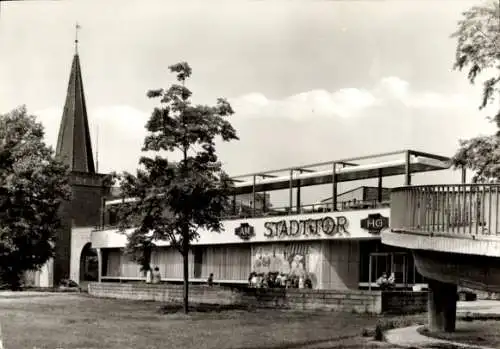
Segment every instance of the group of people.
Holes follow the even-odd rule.
[[[146,283],[158,284],[161,283],[161,274],[158,266],[155,266],[153,270],[150,266],[147,270],[146,273]]]
[[[261,273],[251,272],[249,276],[248,281],[249,287],[258,288],[312,288],[312,280],[307,276],[288,275],[284,273],[273,272],[265,273]]]
[[[153,268],[149,267],[146,271],[146,283],[153,284],[160,284],[161,282],[161,275],[158,265]],[[213,286],[214,284],[214,274],[212,273],[211,272],[207,280],[207,285],[209,286]]]
[[[387,273],[385,271],[377,280],[377,284],[380,288],[382,290],[391,289],[394,287],[395,283],[395,274],[393,273],[391,273],[389,277],[387,277]]]

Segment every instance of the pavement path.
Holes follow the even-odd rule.
[[[439,344],[446,344],[455,346],[453,347],[468,349],[498,349],[484,346],[480,346],[468,344],[465,344],[438,339],[433,338],[422,335],[417,330],[422,326],[412,326],[410,327],[400,328],[387,331],[385,335],[387,342],[391,344],[409,348],[420,348],[424,349],[431,346],[434,348]]]
[[[465,344],[432,338],[420,334],[418,331],[419,326],[407,327],[390,330],[385,333],[386,341],[391,344],[409,348],[424,348],[434,346],[441,344],[446,345],[452,345],[457,348],[478,349],[496,349],[488,347]],[[477,300],[479,301],[467,302],[457,302],[457,315],[464,315],[468,313],[472,314],[491,315],[500,315],[500,301],[490,300]]]
[[[62,299],[66,300],[71,299],[78,299],[78,293],[45,292],[29,291],[18,292],[10,291],[0,291],[0,303],[6,304],[17,303],[24,303],[28,304],[33,303],[49,303],[53,303],[55,299]]]
[[[461,314],[466,313],[484,314],[491,315],[500,315],[500,301],[494,300],[477,300],[479,301],[467,302],[457,302],[457,313]]]

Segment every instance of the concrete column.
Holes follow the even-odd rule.
[[[453,284],[442,283],[442,282],[436,280],[428,279],[429,290],[428,309],[428,326],[431,331],[442,332],[454,332],[456,327],[457,288],[457,286]]]
[[[98,263],[98,281],[100,284],[102,277],[103,264],[102,261],[102,250],[99,248],[97,248],[96,251],[97,251]]]

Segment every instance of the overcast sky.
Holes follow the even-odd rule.
[[[89,117],[95,150],[97,124],[99,127],[99,172],[135,170],[144,134],[144,125],[155,103],[145,97],[148,89],[168,86],[174,79],[167,69],[168,65],[181,61],[188,61],[193,69],[193,77],[189,84],[197,103],[214,103],[217,97],[228,97],[236,112],[231,121],[240,135],[241,141],[220,147],[220,154],[228,172],[233,175],[288,166],[409,148],[451,156],[458,146],[458,140],[489,132],[491,128],[477,108],[480,101],[480,86],[470,86],[464,74],[452,70],[455,42],[449,37],[465,9],[481,2],[460,0],[334,1],[152,1],[113,1],[84,0],[78,1],[29,1],[0,3],[0,112],[4,113],[23,104],[45,124],[48,143],[54,145],[62,112],[74,49],[75,21],[81,25],[79,49]]]

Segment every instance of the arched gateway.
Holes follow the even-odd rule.
[[[81,253],[80,260],[80,282],[91,281],[98,281],[98,257],[97,252],[93,247],[92,249],[91,243],[87,243],[83,248]]]

